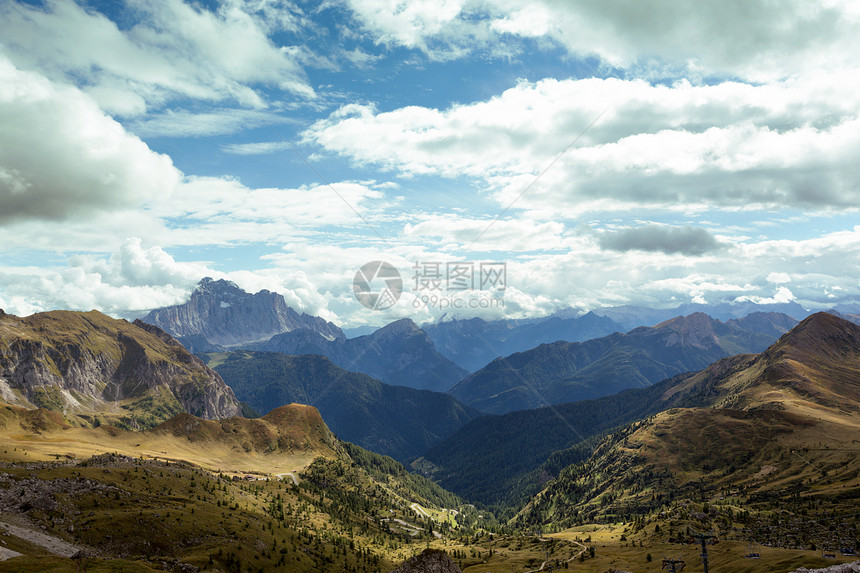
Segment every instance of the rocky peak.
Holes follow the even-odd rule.
[[[280,294],[265,290],[252,294],[243,290],[234,283],[222,279],[216,280],[207,277],[202,279],[185,304],[153,310],[142,321],[158,326],[172,336],[183,338],[202,336],[210,344],[230,348],[266,341],[276,335],[300,329],[307,329],[318,333],[329,341],[345,337],[339,327],[318,317],[297,312],[288,305]],[[196,338],[198,346],[205,346],[204,341]]]
[[[719,323],[704,313],[698,312],[687,316],[680,316],[661,323],[653,327],[654,331],[664,334],[668,333],[666,340],[666,346],[683,345],[697,347],[713,346],[717,344],[717,334],[714,329]]]
[[[440,550],[432,549],[425,549],[422,553],[409,559],[390,573],[461,573],[461,570],[447,554]]]

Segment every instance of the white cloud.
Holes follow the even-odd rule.
[[[287,123],[291,121],[270,112],[255,110],[233,109],[213,109],[208,111],[196,113],[185,110],[168,110],[162,113],[149,115],[146,119],[133,122],[131,126],[132,131],[142,137],[154,136],[183,137],[209,136],[231,134],[265,125],[269,126]]]
[[[791,282],[791,277],[788,273],[782,272],[771,272],[766,278],[767,282],[774,284],[788,283]]]
[[[258,142],[239,144],[232,144],[226,145],[221,149],[226,153],[238,155],[252,155],[269,154],[291,149],[290,144],[284,141],[271,141],[269,142]]]
[[[482,180],[502,206],[509,206],[528,188],[516,207],[543,212],[543,217],[577,216],[583,212],[640,209],[642,205],[665,209],[699,209],[722,206],[736,209],[799,207],[812,210],[857,207],[855,190],[860,183],[860,171],[853,153],[860,143],[860,87],[842,77],[814,76],[771,85],[756,86],[729,82],[711,86],[694,86],[682,81],[672,86],[652,85],[640,80],[600,79],[524,82],[489,100],[440,110],[413,106],[380,113],[371,105],[348,105],[310,127],[304,134],[305,141],[318,143],[326,150],[352,158],[357,164],[395,171],[406,176],[429,174]],[[578,140],[579,134],[599,117],[595,125]],[[573,148],[559,156],[575,140]]]
[[[18,70],[7,60],[0,56],[0,154],[0,225],[28,219],[64,220],[74,216],[90,217],[94,213],[120,209],[127,206],[145,204],[169,195],[179,185],[181,176],[169,157],[153,152],[139,139],[126,133],[120,124],[104,114],[91,98],[73,88],[54,84],[36,73]]]
[[[745,302],[747,301],[759,304],[774,304],[791,302],[796,300],[796,297],[794,296],[789,288],[781,286],[777,288],[777,289],[773,296],[767,297],[752,295],[744,295],[736,298],[734,302]]]
[[[98,310],[115,315],[130,317],[152,308],[176,304],[184,300],[195,283],[209,272],[205,266],[197,263],[177,263],[159,247],[143,248],[140,239],[128,239],[108,260],[87,256],[70,257],[66,268],[0,268],[4,296],[10,300],[6,312],[22,315],[58,308],[76,310]]]
[[[426,0],[343,0],[370,34],[379,42],[418,49],[435,59],[458,57],[483,51],[512,50],[511,38],[528,38],[559,45],[578,58],[597,57],[606,65],[643,70],[666,68],[686,69],[688,73],[734,75],[758,81],[794,75],[798,68],[839,68],[849,64],[858,47],[855,31],[859,13],[849,0],[811,3],[797,0],[776,5],[766,0],[739,0],[697,3],[694,7],[671,0],[632,4],[624,0],[610,0],[597,3],[587,0],[448,0],[442,3]]]
[[[289,11],[272,9],[271,3],[260,4],[262,16],[248,10],[254,5],[237,2],[225,2],[214,11],[178,0],[141,1],[130,0],[120,8],[136,21],[128,28],[122,28],[99,12],[70,1],[49,0],[44,8],[13,2],[4,3],[0,9],[0,31],[8,57],[21,67],[36,67],[55,80],[73,81],[91,92],[106,111],[122,115],[136,115],[174,98],[234,102],[243,106],[264,107],[264,102],[254,86],[270,85],[305,98],[315,97],[303,71],[286,51],[275,45],[268,37],[272,26],[290,26]],[[277,21],[270,17],[276,12],[286,16]]]
[[[73,87],[54,83],[37,73],[19,70],[0,56],[0,154],[0,251],[45,248],[54,251],[110,251],[132,234],[144,235],[164,246],[283,241],[326,225],[364,226],[354,210],[371,219],[382,216],[393,201],[385,198],[383,183],[349,181],[295,188],[249,188],[233,178],[188,177],[174,166],[168,156],[156,153],[101,110],[90,96]]]

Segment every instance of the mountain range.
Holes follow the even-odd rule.
[[[98,312],[51,311],[22,318],[0,312],[0,400],[26,407],[41,407],[87,418],[90,422],[105,421],[127,427],[150,427],[184,411],[208,419],[239,415],[243,411],[233,392],[218,375],[167,334],[156,327],[139,321],[132,323],[111,318]]]
[[[620,507],[654,508],[669,496],[691,495],[690,490],[710,492],[733,488],[758,499],[788,499],[803,490],[808,497],[845,490],[860,471],[856,444],[860,442],[860,327],[827,313],[818,313],[808,317],[761,354],[733,356],[676,382],[662,396],[673,403],[686,402],[700,407],[669,409],[651,418],[635,422],[603,440],[589,459],[568,467],[521,511],[519,518],[523,523],[569,522],[579,519],[592,519],[600,513],[618,512]]]
[[[153,310],[142,318],[143,322],[155,325],[176,338],[194,352],[216,351],[221,348],[233,348],[267,340],[274,335],[299,329],[312,330],[328,340],[345,337],[340,328],[322,318],[297,312],[287,305],[282,295],[266,290],[251,294],[241,289],[234,283],[224,280],[216,280],[207,277],[201,280],[186,303]]]
[[[786,315],[777,313],[755,313],[745,317],[721,322],[699,312],[685,317],[676,317],[653,327],[640,327],[623,334],[619,333],[583,342],[556,342],[495,360],[480,370],[470,375],[449,390],[450,394],[466,404],[488,413],[501,413],[610,395],[632,387],[644,387],[680,373],[700,370],[718,359],[735,354],[761,351],[796,324],[796,320]]]
[[[479,318],[462,320],[443,316],[439,321],[422,325],[440,352],[449,359],[471,372],[478,370],[496,358],[531,349],[541,344],[559,341],[580,342],[609,335],[615,332],[625,332],[641,326],[651,326],[679,316],[702,313],[721,321],[743,318],[753,313],[783,313],[799,321],[812,313],[796,303],[763,304],[744,301],[718,304],[686,304],[676,307],[659,309],[631,306],[603,307],[586,312],[573,308],[559,310],[545,317],[520,319],[486,320]],[[833,312],[858,313],[852,306],[840,305]]]
[[[365,374],[343,370],[323,356],[310,354],[297,356],[268,352],[235,351],[228,354],[212,354],[204,356],[231,387],[239,398],[261,412],[267,412],[284,404],[297,402],[317,407],[329,426],[340,438],[404,462],[410,461],[479,415],[477,411],[461,404],[447,394],[385,384]]]
[[[391,570],[426,546],[444,550],[462,570],[522,571],[555,568],[650,570],[653,554],[675,554],[694,532],[711,532],[721,543],[711,549],[716,570],[766,572],[828,563],[810,547],[846,547],[856,540],[860,424],[860,327],[833,314],[816,313],[798,323],[786,315],[761,313],[723,321],[696,314],[583,342],[555,342],[496,361],[496,382],[527,376],[549,394],[584,373],[620,384],[623,376],[643,380],[643,386],[588,400],[483,416],[446,394],[395,386],[339,367],[326,357],[243,350],[206,354],[210,369],[157,326],[112,319],[101,314],[57,311],[23,318],[0,314],[0,462],[1,557],[15,570],[112,570]],[[409,337],[432,349],[428,336],[411,323],[397,323],[374,340],[381,354]],[[399,462],[338,439],[335,432],[410,461],[436,483],[405,470]],[[234,416],[242,407],[235,396],[246,398],[266,414],[256,420]],[[758,543],[760,560],[745,559],[742,550]],[[421,363],[424,355],[405,345],[400,354]],[[48,539],[59,555],[46,555],[36,541]],[[676,374],[653,383],[645,375]],[[438,484],[467,496],[465,501]]]
[[[466,498],[488,504],[506,503],[512,505],[538,491],[541,482],[556,476],[567,465],[585,460],[606,432],[674,407],[712,407],[731,396],[735,401],[746,395],[724,389],[717,391],[711,381],[742,370],[748,373],[757,369],[746,370],[748,364],[782,363],[786,360],[765,359],[785,348],[799,346],[792,342],[808,330],[809,321],[818,325],[817,330],[827,332],[850,324],[835,317],[830,325],[830,315],[815,315],[815,320],[809,319],[781,338],[761,354],[739,354],[720,359],[700,372],[680,374],[647,387],[633,389],[596,399],[512,412],[499,416],[485,416],[475,419],[428,451],[412,465],[444,486]],[[804,357],[794,356],[787,363],[812,364],[817,355],[833,355],[830,364],[840,364],[840,357],[820,343]],[[847,394],[836,398],[822,394],[815,403],[833,406],[842,401],[846,404],[856,404],[857,400]],[[759,314],[747,317],[762,328],[776,317]],[[830,370],[818,375],[833,380],[846,377]],[[520,452],[516,457],[507,454],[511,451]],[[784,391],[779,397],[783,401],[786,397]],[[770,372],[765,377],[778,376]]]
[[[252,349],[293,355],[316,354],[328,357],[336,365],[347,370],[365,373],[388,384],[444,392],[462,379],[467,372],[440,354],[427,334],[410,319],[400,319],[367,335],[349,339],[343,338],[328,339],[316,332],[304,329],[277,335],[264,343],[249,345]]]

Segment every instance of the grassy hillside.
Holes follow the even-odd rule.
[[[150,571],[193,566],[205,571],[387,571],[432,540],[470,534],[482,525],[492,526],[494,522],[428,480],[407,472],[399,462],[334,439],[314,407],[295,405],[280,408],[255,421],[236,418],[214,422],[183,414],[147,432],[131,432],[114,428],[81,428],[68,425],[58,413],[0,405],[0,465],[0,539],[3,547],[24,555],[0,564],[0,571],[76,571],[83,561],[69,557],[80,550],[88,570]]]
[[[700,531],[716,530],[721,537],[787,548],[854,546],[858,535],[856,516],[860,489],[860,420],[857,415],[860,395],[860,328],[830,315],[812,315],[762,354],[723,361],[671,388],[664,396],[681,400],[710,400],[712,408],[675,408],[631,424],[604,439],[590,458],[568,467],[522,510],[515,521],[520,527],[551,524],[555,527],[577,526],[591,522],[634,524],[636,531],[665,524],[650,533],[668,542],[688,536],[687,527]],[[693,510],[696,503],[707,509]]]

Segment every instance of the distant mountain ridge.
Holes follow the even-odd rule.
[[[214,351],[217,347],[232,348],[268,340],[275,335],[300,329],[310,330],[329,340],[345,337],[339,327],[319,317],[297,312],[287,305],[282,295],[266,290],[251,294],[241,289],[234,283],[224,280],[216,280],[207,277],[201,280],[186,303],[153,310],[144,317],[143,321],[157,326],[178,339],[195,352]]]
[[[761,351],[797,323],[791,317],[777,313],[755,313],[740,319],[733,319],[724,323],[700,313],[683,317],[676,317],[652,327],[640,327],[623,334],[619,333],[578,343],[562,342],[541,345],[531,350],[496,359],[484,368],[470,375],[451,389],[449,393],[463,402],[484,412],[500,414],[516,410],[595,398],[616,393],[629,388],[646,386],[683,372],[701,370],[720,358],[735,354]]]
[[[207,355],[210,362],[242,400],[261,412],[267,412],[284,404],[298,402],[317,407],[328,425],[340,438],[381,454],[406,462],[449,435],[480,414],[475,410],[461,404],[447,394],[385,384],[365,374],[347,371],[338,367],[323,356],[309,354],[297,356],[268,352],[236,351],[226,355],[220,354]]]
[[[132,323],[111,318],[98,312],[51,311],[22,318],[0,312],[0,400],[26,407],[40,406],[57,411],[86,416],[132,427],[150,427],[182,411],[211,419],[240,415],[241,407],[233,392],[219,376],[167,334],[155,326],[138,321]]]
[[[340,338],[329,340],[315,332],[304,329],[278,335],[263,343],[248,346],[252,349],[293,355],[314,354],[325,356],[338,366],[352,372],[361,372],[388,384],[435,391],[444,392],[462,379],[467,372],[440,354],[427,334],[410,319],[401,319],[377,330],[371,334],[350,339]]]
[[[609,318],[590,312],[580,316],[568,316],[561,312],[544,318],[488,321],[478,318],[462,320],[455,319],[422,326],[440,353],[470,372],[474,372],[498,357],[531,349],[541,344],[558,341],[579,342],[608,335],[623,330],[623,326]]]
[[[594,314],[611,319],[623,327],[624,332],[641,326],[652,326],[678,316],[685,316],[698,313],[703,313],[717,320],[724,321],[735,319],[741,319],[751,314],[770,314],[777,313],[784,314],[798,321],[802,320],[813,313],[795,302],[765,304],[748,301],[726,302],[711,304],[685,303],[673,308],[657,309],[628,305],[593,309]]]
[[[465,369],[474,372],[490,363],[495,358],[529,350],[541,344],[559,341],[580,342],[644,326],[652,326],[679,316],[702,313],[721,321],[740,319],[755,313],[761,314],[782,313],[800,321],[812,313],[795,302],[768,304],[742,301],[729,303],[705,304],[686,303],[674,308],[658,309],[628,305],[613,307],[599,307],[586,312],[574,308],[562,309],[546,317],[518,319],[486,320],[479,318],[442,320],[422,326],[441,353]],[[835,311],[851,313],[853,307],[838,306]]]

